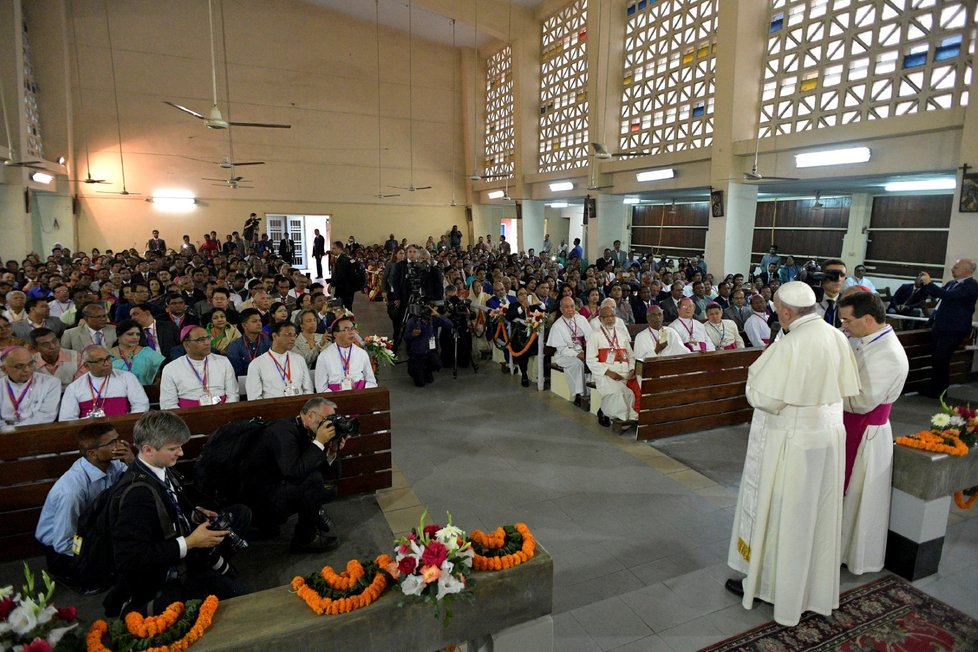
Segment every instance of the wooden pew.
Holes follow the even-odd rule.
[[[76,437],[79,427],[87,422],[83,420],[18,428],[14,433],[0,433],[0,560],[16,559],[38,554],[42,549],[33,536],[41,508],[51,486],[79,457]],[[331,393],[324,396],[337,404],[339,413],[360,418],[361,436],[349,440],[343,451],[342,473],[338,491],[343,496],[392,487],[390,397],[386,387],[365,390]],[[297,396],[172,410],[185,419],[193,434],[191,440],[183,446],[184,456],[175,467],[190,480],[193,476],[193,464],[209,434],[224,424],[260,416],[267,421],[296,415],[311,395]],[[133,427],[140,415],[134,414],[110,419],[122,438],[131,442]]]
[[[752,410],[744,397],[748,366],[762,353],[760,349],[749,348],[691,355],[656,358],[641,361],[642,393],[637,436],[639,440],[656,439],[723,426],[749,422]],[[927,387],[931,376],[930,329],[896,332],[907,353],[911,368],[902,393],[919,391]],[[968,381],[974,353],[962,347],[953,355],[951,367],[951,383],[963,383]]]

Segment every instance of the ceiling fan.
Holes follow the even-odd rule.
[[[408,7],[409,42],[408,51],[409,79],[409,138],[410,182],[408,187],[392,185],[387,187],[413,192],[430,189],[433,186],[416,186],[414,182],[413,153],[413,41],[412,16],[412,1],[408,0]]]
[[[212,0],[208,0],[210,33],[212,85],[213,103],[207,116],[174,102],[163,101],[168,105],[203,121],[207,127],[214,129],[226,129],[231,126],[288,129],[292,126],[287,124],[249,122],[225,120],[217,104],[216,58],[214,40],[213,9]],[[225,48],[225,64],[227,57]]]
[[[618,152],[610,152],[604,144],[596,142],[591,142],[592,149],[594,158],[601,160],[609,160],[613,158],[623,158],[652,155],[650,151]]]
[[[8,148],[8,156],[3,158],[3,165],[7,167],[25,167],[35,169],[44,169],[42,161],[18,161],[16,153],[10,132],[6,103],[2,84],[0,84],[0,103],[2,107],[5,135]]]
[[[210,184],[214,186],[228,187],[232,189],[245,188],[253,188],[255,186],[241,185],[242,181],[247,182],[243,177],[233,174],[226,179],[220,178],[200,178],[203,180],[215,181],[219,183]]]
[[[821,200],[821,191],[817,190],[815,194],[815,200],[811,208],[812,211],[820,211],[824,209],[824,204]]]
[[[121,124],[118,99],[116,74],[114,62],[114,50],[112,44],[110,24],[108,8],[106,3],[104,10],[106,26],[107,40],[110,58],[110,68],[112,81],[113,95],[116,118],[117,132],[120,162],[120,168],[122,183],[122,191],[96,191],[102,194],[116,194],[124,196],[137,196],[141,194],[128,191],[126,185],[123,150],[122,147]]]
[[[234,161],[231,156],[225,156],[219,161],[184,156],[183,158],[216,165],[223,169],[232,169],[235,167],[241,166],[264,165],[265,161]]]
[[[78,41],[76,33],[74,15],[71,11],[71,23],[72,37],[75,60],[76,79],[78,84],[78,102],[79,114],[83,115],[84,111],[83,96],[83,85],[81,81],[80,62],[78,47]],[[80,129],[82,138],[84,143],[86,163],[86,179],[71,179],[72,182],[79,182],[87,184],[110,184],[109,180],[93,178],[91,172],[89,144],[87,138],[87,133],[84,127],[84,118],[80,123]]]

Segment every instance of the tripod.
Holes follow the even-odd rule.
[[[458,374],[458,348],[459,342],[462,338],[459,327],[453,322],[452,334],[453,340],[453,378],[457,380]],[[470,344],[469,361],[474,373],[478,374],[478,365],[472,355],[471,348],[472,350],[471,343]]]

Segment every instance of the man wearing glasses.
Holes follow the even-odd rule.
[[[91,302],[81,310],[86,324],[67,329],[61,336],[61,348],[82,352],[86,347],[94,345],[110,348],[116,343],[116,336],[115,327],[108,324],[105,308]]]
[[[322,552],[336,549],[340,539],[328,533],[332,524],[324,506],[336,496],[335,482],[340,472],[339,454],[347,439],[338,437],[334,425],[329,419],[336,411],[335,403],[316,396],[305,403],[296,417],[275,420],[266,427],[250,461],[244,463],[242,473],[250,480],[245,488],[244,501],[252,510],[254,524],[267,536],[277,536],[279,527],[293,514],[299,515],[289,549],[293,552]]]
[[[51,423],[57,419],[61,387],[60,381],[52,376],[35,372],[35,364],[31,354],[25,347],[17,346],[8,348],[0,354],[0,369],[6,377],[0,383],[0,414],[3,430],[25,425]]]
[[[316,391],[320,393],[378,387],[367,352],[355,344],[356,336],[356,327],[349,318],[340,318],[333,322],[331,327],[334,343],[320,353],[316,363],[315,376]]]
[[[90,418],[102,418],[144,412],[149,409],[149,400],[139,380],[130,372],[112,368],[112,356],[106,348],[99,346],[90,346],[83,351],[82,360],[89,371],[70,384],[66,389],[62,399],[59,420],[63,421]]]
[[[225,356],[212,354],[210,350],[211,337],[203,327],[187,325],[181,330],[182,344],[187,354],[163,368],[160,386],[160,409],[171,409],[201,405],[214,405],[239,401],[239,391],[237,377],[231,364]]]
[[[79,516],[106,489],[112,486],[127,469],[134,457],[131,447],[119,435],[109,422],[89,423],[80,429],[77,436],[78,446],[81,456],[54,484],[46,497],[35,532],[35,538],[45,547],[48,569],[57,580],[76,587],[76,552],[74,542]],[[96,592],[100,587],[79,587],[79,591],[87,594]]]

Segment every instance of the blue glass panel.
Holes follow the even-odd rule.
[[[647,0],[640,0],[638,4],[638,8],[639,10],[643,10],[646,8],[647,4]]]
[[[926,63],[927,57],[927,52],[922,52],[918,53],[915,53],[904,55],[902,68],[906,69],[923,65]]]
[[[961,52],[961,46],[962,38],[960,34],[943,40],[940,46],[935,49],[934,61],[942,61],[955,58],[959,56]]]
[[[627,16],[633,16],[636,11],[636,7],[633,3],[627,7]]]
[[[784,14],[778,14],[773,16],[770,24],[770,28],[769,32],[774,33],[779,31],[783,28],[784,20]]]
[[[705,113],[705,108],[702,104],[694,107],[692,113],[692,117],[702,117]]]

